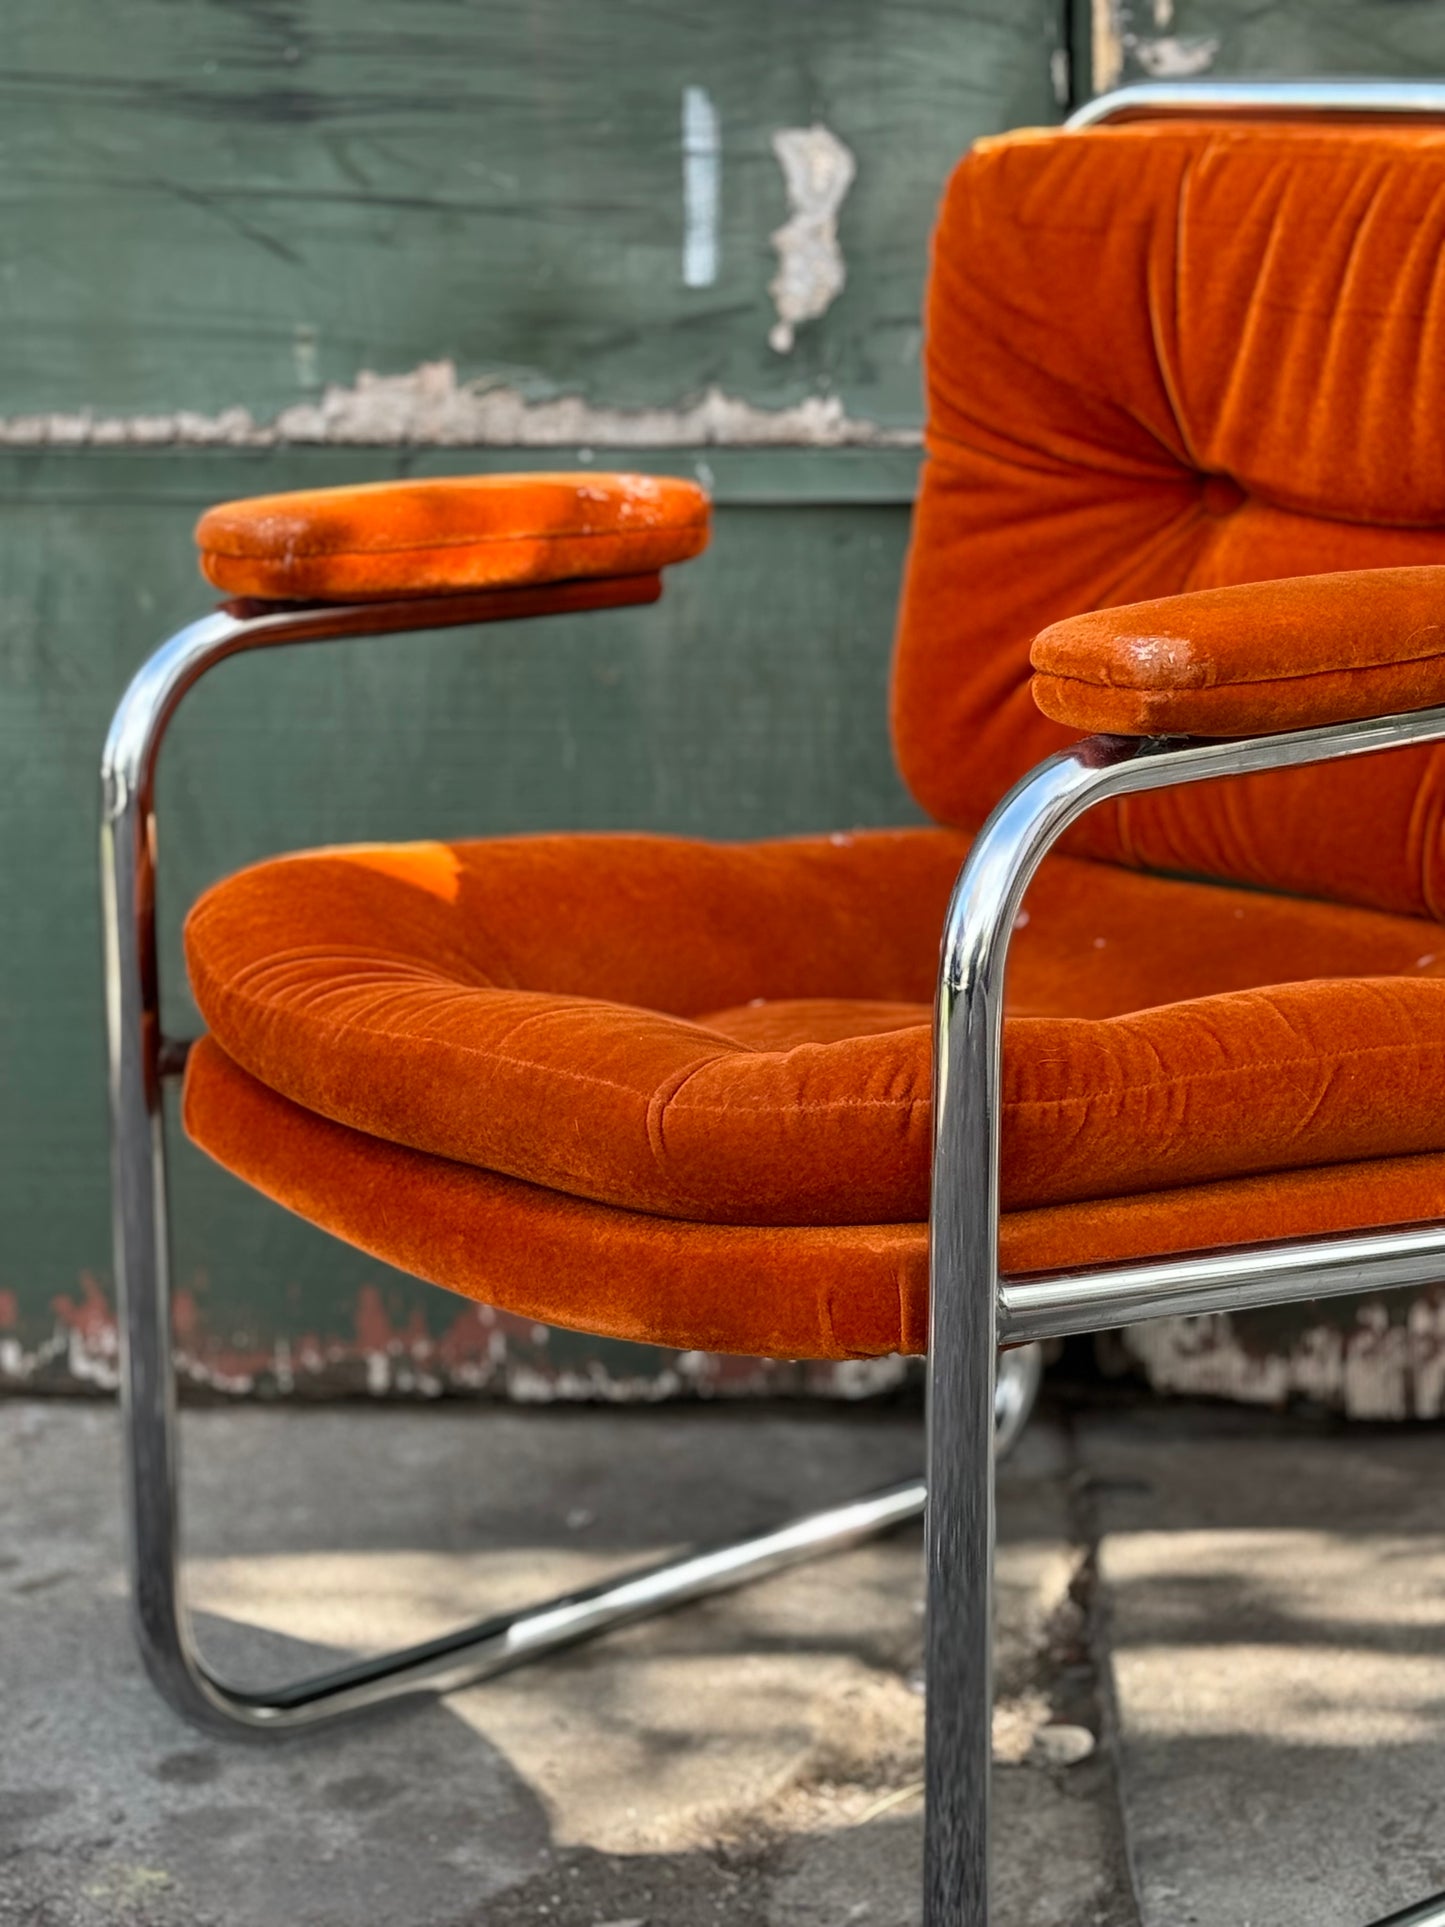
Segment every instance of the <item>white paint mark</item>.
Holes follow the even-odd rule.
[[[1072,82],[1072,69],[1070,53],[1066,48],[1056,47],[1051,51],[1049,64],[1052,91],[1055,104],[1063,110],[1071,104]]]
[[[1119,86],[1128,64],[1155,80],[1185,79],[1210,71],[1221,43],[1217,36],[1180,36],[1161,31],[1149,37],[1132,31],[1134,8],[1130,0],[1092,0],[1092,86],[1096,96]],[[1175,0],[1151,0],[1150,12],[1156,29],[1170,29],[1175,19]]]
[[[849,416],[838,398],[815,396],[779,410],[766,410],[714,387],[684,406],[626,410],[591,404],[577,395],[535,401],[512,387],[476,380],[459,383],[453,362],[438,360],[397,376],[361,371],[352,385],[330,384],[318,399],[295,403],[267,422],[236,405],[211,416],[191,411],[138,416],[103,416],[88,410],[0,417],[0,446],[175,446],[271,447],[284,445],[573,447],[580,462],[590,461],[594,449],[718,446],[916,446],[921,438],[917,430],[884,428]]]
[[[293,364],[298,388],[314,390],[319,384],[318,330],[313,326],[306,324],[297,324],[293,332]]]
[[[779,318],[769,334],[769,344],[779,353],[791,352],[799,323],[820,317],[846,285],[846,267],[837,236],[837,214],[857,172],[853,152],[823,124],[805,128],[776,130],[771,140],[783,173],[792,217],[770,237],[779,258],[779,269],[769,288]]]
[[[682,271],[684,284],[690,288],[710,287],[716,282],[718,271],[718,234],[720,195],[721,151],[719,119],[715,105],[705,89],[691,84],[682,91],[682,127],[684,227]]]
[[[1158,80],[1183,79],[1210,71],[1221,44],[1219,38],[1211,36],[1158,36],[1151,38],[1140,37],[1132,43],[1130,50],[1135,61],[1150,78]]]

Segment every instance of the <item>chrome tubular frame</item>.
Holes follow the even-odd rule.
[[[1302,81],[1273,80],[1144,82],[1120,88],[1083,104],[1068,118],[1067,126],[1074,129],[1138,119],[1203,118],[1281,119],[1323,121],[1397,120],[1436,117],[1445,112],[1445,85],[1435,82],[1315,79]]]
[[[140,670],[118,707],[103,758],[102,855],[116,1246],[135,1620],[146,1669],[172,1706],[198,1725],[227,1735],[290,1732],[418,1691],[447,1692],[617,1626],[869,1538],[928,1510],[926,1927],[987,1927],[994,1469],[998,1451],[1018,1430],[1037,1384],[1037,1350],[1009,1351],[1000,1374],[996,1350],[1172,1313],[1231,1309],[1422,1283],[1445,1275],[1445,1226],[1424,1226],[1254,1246],[1166,1260],[1001,1280],[998,1271],[998,1132],[1004,971],[1017,908],[1040,860],[1074,820],[1097,802],[1138,791],[1445,740],[1445,709],[1223,744],[1096,737],[1040,766],[1003,801],[979,836],[954,890],[944,930],[938,997],[927,1482],[911,1480],[730,1546],[690,1555],[262,1695],[222,1682],[198,1656],[180,1582],[174,1380],[171,1352],[163,1084],[184,1066],[185,1046],[162,1035],[156,953],[154,776],[163,735],[185,692],[222,659],[252,648],[461,624],[478,616],[464,598],[346,609],[221,610],[177,634]],[[1379,1927],[1445,1927],[1445,1902],[1399,1915]]]
[[[441,1692],[496,1674],[618,1626],[860,1542],[923,1513],[925,1484],[914,1478],[737,1543],[697,1552],[563,1596],[517,1614],[487,1618],[442,1637],[261,1694],[226,1684],[198,1654],[182,1586],[178,1521],[178,1450],[172,1353],[163,1086],[183,1069],[188,1045],[163,1037],[157,970],[155,772],[161,742],[182,698],[206,672],[231,655],[262,647],[455,626],[491,617],[488,598],[452,597],[344,608],[232,605],[196,622],[165,643],[137,673],[116,711],[102,757],[101,855],[115,1243],[134,1620],[146,1669],[171,1706],[198,1726],[229,1735],[283,1732],[308,1727],[417,1691]],[[1023,1423],[1037,1382],[1036,1353],[1013,1369],[1000,1404],[1000,1432],[1009,1440]]]

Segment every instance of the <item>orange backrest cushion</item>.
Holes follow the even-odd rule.
[[[1040,629],[1071,614],[1195,589],[1340,569],[1445,562],[1445,134],[1425,127],[1147,122],[1088,131],[1017,134],[979,144],[954,171],[937,228],[927,316],[928,437],[894,665],[893,718],[898,759],[914,795],[938,821],[975,828],[1012,782],[1074,736],[1039,713],[1030,696],[1029,644]],[[1132,798],[1094,811],[1072,834],[1073,850],[1149,867],[1225,877],[1445,918],[1445,750],[1433,749]]]

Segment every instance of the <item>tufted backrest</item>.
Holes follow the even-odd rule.
[[[1028,649],[1038,629],[1069,614],[1187,590],[1338,569],[1445,561],[1445,129],[1204,121],[1018,134],[979,144],[954,171],[936,231],[927,318],[928,439],[894,662],[893,719],[899,765],[919,802],[939,821],[975,828],[1012,781],[1071,737],[1032,705]],[[1071,834],[1075,851],[1148,867],[1225,877],[1445,919],[1445,748],[1134,797],[1096,811]]]

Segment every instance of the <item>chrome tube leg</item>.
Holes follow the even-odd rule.
[[[146,789],[117,786],[108,772],[103,805],[102,860],[116,1288],[120,1329],[121,1387],[133,1611],[140,1648],[148,1673],[172,1705],[193,1719],[205,1719],[211,1708],[197,1675],[179,1588],[175,1398],[171,1350],[168,1233],[155,943],[153,829]]]
[[[1001,1041],[1001,945],[997,973],[988,968],[990,917],[969,897],[967,871],[956,893],[945,934],[936,1017],[935,1130],[930,1239],[930,1341],[928,1382],[926,1700],[924,1927],[988,1927],[989,1901],[994,1535],[998,1312],[997,1233],[997,1095]]]
[[[1372,1927],[1445,1927],[1445,1894],[1437,1894],[1429,1899],[1374,1923]]]
[[[1097,781],[1092,764],[1060,758],[1036,771],[1005,800],[980,833],[954,889],[944,928],[935,1018],[934,1135],[930,1221],[930,1315],[928,1439],[924,1927],[988,1927],[989,1907],[997,1361],[1000,1324],[999,1175],[1004,972],[1014,923],[1025,889],[1042,855]]]
[[[926,1693],[924,1927],[987,1927],[991,1761],[994,1502],[994,1399],[995,1345],[993,1300],[955,1211],[945,1205],[934,1213],[931,1279],[934,1306],[928,1384]]]
[[[102,853],[113,1165],[115,1260],[120,1322],[126,1487],[129,1513],[133,1610],[140,1649],[149,1675],[171,1707],[198,1726],[230,1736],[273,1734],[312,1728],[413,1692],[440,1692],[500,1673],[608,1630],[862,1542],[921,1514],[925,1495],[922,1479],[909,1480],[733,1544],[683,1556],[516,1612],[477,1621],[443,1637],[338,1668],[265,1694],[236,1689],[209,1672],[196,1649],[182,1590],[178,1521],[178,1447],[171,1328],[161,1046],[154,941],[154,838],[147,785],[116,783],[108,770],[104,801]]]
[[[266,1694],[237,1689],[211,1674],[196,1649],[183,1594],[178,1529],[178,1455],[170,1309],[163,1080],[184,1058],[162,1038],[156,950],[154,772],[167,726],[184,694],[215,664],[245,649],[469,620],[460,598],[446,605],[283,611],[253,616],[224,609],[179,632],[138,670],[115,713],[102,758],[101,861],[116,1280],[119,1308],[133,1609],[146,1670],[172,1707],[197,1725],[229,1735],[280,1733],[320,1725],[413,1692],[440,1692],[499,1673],[616,1627],[867,1540],[923,1513],[925,1485],[917,1478],[812,1514],[734,1544],[688,1554],[512,1614],[491,1616],[436,1639],[342,1666]]]

